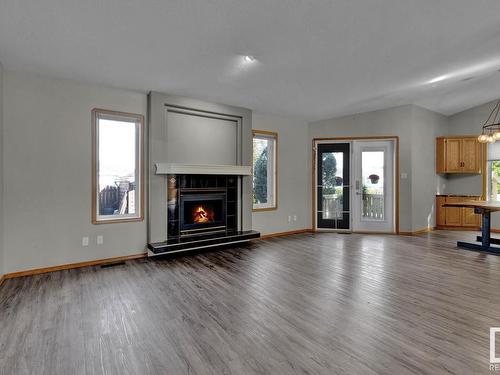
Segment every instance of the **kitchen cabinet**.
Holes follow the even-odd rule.
[[[436,225],[438,229],[480,229],[480,215],[474,213],[473,209],[469,208],[455,207],[444,207],[444,203],[457,203],[474,200],[480,200],[481,196],[443,195],[436,195]]]
[[[482,171],[482,163],[484,146],[478,142],[477,137],[438,137],[436,140],[436,173],[459,173],[480,174]]]

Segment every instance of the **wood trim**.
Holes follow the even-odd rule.
[[[360,137],[320,137],[312,139],[312,212],[312,228],[315,228],[315,195],[316,189],[315,170],[316,166],[315,165],[316,156],[315,145],[317,141],[329,141],[327,140],[336,141],[343,140],[347,141],[360,140],[395,140],[396,144],[395,151],[396,154],[395,167],[395,233],[400,235],[399,225],[400,227],[400,149],[399,145],[400,141],[399,136],[362,136]]]
[[[313,231],[316,227],[316,213],[315,215],[316,209],[316,155],[315,140],[313,137],[312,144],[312,223],[311,221]]]
[[[5,279],[5,277],[6,276],[2,275],[0,277],[0,286],[1,286]]]
[[[265,135],[275,137],[277,138],[278,136],[278,132],[264,130],[252,129],[252,135]]]
[[[395,200],[395,230],[396,234],[399,234],[400,230],[399,231],[400,222],[400,218],[399,214],[400,210],[399,204],[400,206],[400,197],[399,199],[400,191],[400,156],[399,141],[399,137],[396,137],[396,161],[395,166],[396,172],[395,170],[396,175],[395,184],[396,195]]]
[[[397,235],[397,233],[395,232],[388,232],[370,231],[353,231],[350,233],[357,234],[375,235]]]
[[[487,147],[488,143],[482,145],[482,157],[483,155],[482,162],[482,200],[486,200],[487,198],[487,186],[488,182],[487,163]]]
[[[260,208],[254,208],[252,203],[252,212],[256,212],[277,211],[279,204],[278,205],[279,191],[279,141],[278,132],[263,130],[252,129],[252,139],[256,135],[262,135],[269,136],[275,139],[275,180],[274,184],[275,194],[275,199],[274,206],[270,207]],[[253,174],[253,165],[252,167],[252,176]]]
[[[8,279],[27,276],[59,271],[64,270],[87,267],[92,266],[108,264],[130,260],[143,258],[147,257],[147,252],[138,254],[101,259],[89,261],[67,264],[55,266],[34,269],[5,274],[2,279]]]
[[[430,232],[435,230],[439,228],[435,227],[427,227],[429,228],[424,228],[419,230],[410,232],[404,231],[398,233],[399,235],[404,236],[413,236]]]
[[[460,231],[477,231],[481,230],[481,227],[479,226],[474,227],[472,226],[467,227],[459,226],[446,226],[440,225],[435,227],[437,228],[435,229],[440,230]],[[490,230],[493,232],[493,229]]]
[[[91,189],[92,193],[91,206],[92,223],[96,225],[144,221],[145,203],[145,160],[144,115],[126,112],[122,112],[96,108],[95,107],[92,111],[91,131],[92,143],[92,164],[91,168],[92,174],[91,182],[92,184]],[[140,215],[137,217],[118,218],[106,220],[97,220],[96,204],[97,200],[97,178],[96,174],[97,168],[97,150],[96,146],[97,134],[97,116],[100,115],[117,116],[134,119],[139,123],[140,131],[140,155],[139,153],[140,162],[139,181],[141,185],[140,188]]]
[[[304,233],[314,233],[314,232],[311,228],[307,228],[305,229],[294,230],[290,231],[273,233],[262,235],[259,239],[259,240],[272,238],[286,236]]]
[[[500,233],[500,228],[491,228],[490,231],[492,233]]]
[[[479,137],[476,135],[447,135],[445,136],[437,136],[436,139],[457,139],[468,138],[472,138],[476,139]]]
[[[257,208],[252,208],[252,212],[261,212],[272,211],[276,211],[278,209],[277,205],[273,207]]]

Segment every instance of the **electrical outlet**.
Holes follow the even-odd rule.
[[[291,223],[292,219],[292,216],[289,215],[288,218],[288,223]]]
[[[297,215],[293,215],[293,221],[296,222],[297,220]]]
[[[97,238],[97,245],[102,245],[103,243],[103,237],[102,235],[98,235]]]
[[[82,237],[82,246],[84,247],[89,246],[89,237]]]

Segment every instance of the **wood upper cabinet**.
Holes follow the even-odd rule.
[[[474,213],[473,209],[469,208],[455,207],[443,207],[445,203],[456,203],[473,200],[480,200],[480,196],[452,196],[438,195],[436,198],[436,226],[439,228],[473,228],[478,229],[480,226],[480,215]]]
[[[436,173],[471,173],[480,174],[481,172],[482,152],[483,148],[475,136],[473,137],[438,137],[436,141]]]

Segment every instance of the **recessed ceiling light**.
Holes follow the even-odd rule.
[[[254,56],[250,55],[245,55],[243,58],[244,61],[248,63],[254,62],[256,60]]]

